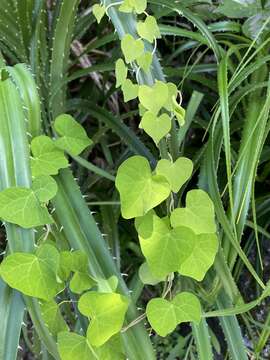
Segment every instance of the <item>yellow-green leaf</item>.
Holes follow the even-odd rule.
[[[58,149],[55,145],[52,139],[46,136],[42,135],[33,139],[31,143],[31,149],[33,156],[31,159],[31,164],[32,176],[36,177],[44,175],[56,175],[61,168],[65,168],[68,166],[68,162],[62,150]]]
[[[81,296],[78,306],[80,312],[84,315],[91,318],[90,324],[87,331],[87,339],[91,345],[98,347],[107,342],[110,338],[121,330],[129,303],[129,301],[126,297],[116,293],[108,293],[88,292]]]
[[[59,254],[55,247],[47,244],[44,244],[39,248],[35,254],[27,253],[14,253],[6,257],[1,264],[0,269],[0,275],[9,286],[18,290],[26,295],[39,298],[48,301],[52,299],[57,293],[59,289],[59,284],[56,277],[59,264]]]
[[[61,149],[75,156],[79,154],[87,147],[92,144],[92,140],[88,137],[86,132],[82,126],[69,114],[61,114],[56,118],[54,123],[54,127],[56,131],[61,137],[55,141],[56,145]]]
[[[183,157],[179,157],[174,163],[166,159],[161,159],[158,163],[156,169],[156,174],[166,177],[171,186],[173,192],[177,193],[184,184],[190,177],[192,173],[193,169],[193,164],[190,159]]]
[[[29,228],[43,225],[52,223],[53,221],[52,217],[50,216],[46,207],[41,205],[38,198],[36,194],[32,189],[20,187],[12,187],[4,190],[0,193],[0,217],[5,221],[16,224],[20,226],[25,228]]]
[[[200,303],[197,297],[191,293],[184,292],[175,296],[172,302],[162,298],[155,298],[149,301],[146,308],[146,313],[148,320],[155,331],[159,335],[164,337],[170,333],[175,329],[178,324],[191,321],[194,322],[199,323],[201,318],[201,308]]]
[[[122,216],[127,219],[142,216],[150,210],[158,205],[168,197],[170,193],[170,186],[167,180],[162,176],[156,175],[152,175],[150,166],[146,158],[139,156],[133,156],[127,160],[119,167],[116,179],[116,186],[120,194],[121,202],[121,208]]]

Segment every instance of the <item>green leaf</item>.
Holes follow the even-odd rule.
[[[113,275],[107,279],[100,278],[96,278],[98,288],[98,292],[106,292],[104,293],[112,292],[116,292],[118,285],[118,280],[117,276]]]
[[[173,106],[173,112],[177,119],[179,124],[179,126],[183,126],[185,123],[185,110],[182,106],[178,104],[175,97],[172,98]]]
[[[144,44],[142,40],[140,39],[135,40],[130,34],[127,34],[122,38],[121,43],[121,48],[125,58],[126,63],[128,64],[137,59],[143,54],[144,50]]]
[[[122,345],[121,343],[121,339],[119,335],[114,335],[116,336],[111,337],[104,345],[98,348],[94,348],[100,360],[122,360],[126,359],[126,357],[123,353]]]
[[[140,37],[150,42],[151,44],[156,38],[160,38],[161,37],[159,28],[157,24],[156,20],[154,16],[147,16],[144,22],[140,21],[138,22],[137,27],[137,31]]]
[[[116,87],[123,85],[127,77],[127,74],[128,70],[123,60],[122,59],[118,59],[116,62],[115,68],[116,80]]]
[[[152,65],[153,56],[151,52],[145,51],[138,59],[137,57],[137,62],[139,66],[140,67],[147,73],[150,69],[151,63]]]
[[[56,145],[61,149],[66,151],[72,155],[76,156],[80,154],[85,148],[92,144],[92,141],[88,137],[84,129],[71,115],[65,114],[61,114],[56,118],[54,124],[55,131],[62,136],[55,141]]]
[[[58,349],[61,359],[62,360],[72,360],[76,359],[85,360],[95,360],[97,359],[93,352],[89,346],[86,338],[82,336],[75,333],[65,332],[60,332],[57,337],[58,343]]]
[[[96,282],[88,273],[88,259],[86,254],[80,250],[69,252],[71,251],[64,251],[60,253],[60,264],[59,275],[62,280],[66,281],[69,277],[71,272],[74,272],[69,284],[70,290],[75,293],[79,294],[86,290],[88,290],[94,286]]]
[[[42,317],[46,325],[49,329],[50,333],[54,336],[57,336],[58,333],[63,331],[67,331],[68,327],[61,313],[58,304],[53,300],[49,300],[51,301],[41,302],[40,308],[41,306],[41,311]]]
[[[133,11],[134,11],[138,14],[139,14],[143,13],[146,9],[147,5],[147,0],[124,0],[119,9],[121,12],[125,12],[129,13]]]
[[[152,112],[152,113],[157,114],[161,108],[165,105],[168,99],[169,91],[168,92],[168,87],[164,82],[160,81],[156,81],[154,85],[154,86],[151,87],[146,85],[141,85],[139,88],[139,92],[138,96],[141,103],[144,107]]]
[[[93,14],[97,20],[98,23],[100,23],[105,14],[106,10],[105,6],[99,4],[95,4],[92,9],[93,13]]]
[[[131,80],[130,79],[126,79],[123,84],[121,88],[123,92],[124,97],[124,101],[127,102],[136,98],[137,98],[138,94],[139,87],[137,84],[133,84]]]
[[[80,294],[86,290],[87,290],[91,289],[95,284],[96,286],[96,281],[90,276],[86,273],[81,272],[77,271],[78,272],[75,272],[71,280],[69,285],[70,289],[73,293]]]
[[[49,214],[47,208],[42,206],[33,190],[31,189],[20,187],[12,187],[6,189],[0,193],[0,202],[1,206],[0,211],[0,217],[5,221],[16,224],[20,226],[25,228],[29,228],[43,225],[52,223],[54,221]]]
[[[168,88],[168,98],[165,105],[164,106],[168,111],[173,112],[174,108],[174,104],[173,99],[177,97],[177,86],[173,83],[170,82],[166,84]]]
[[[59,253],[53,245],[44,244],[37,250],[36,254],[24,253],[14,253],[6,257],[1,264],[0,269],[0,274],[4,280],[9,286],[22,292],[23,294],[49,301],[57,294],[59,287],[56,278],[59,262]]]
[[[218,241],[215,234],[201,234],[197,235],[190,229],[183,226],[171,229],[168,224],[167,218],[161,219],[153,213],[149,213],[141,219],[137,226],[141,248],[153,275],[158,278],[162,278],[173,272],[178,271],[180,274],[194,278],[199,281],[203,279],[207,271],[213,263],[218,247]]]
[[[42,135],[37,137],[32,140],[31,145],[31,150],[34,157],[31,158],[31,162],[32,176],[36,177],[44,175],[56,175],[59,169],[68,167],[68,162],[62,150],[58,149],[50,138],[46,136]]]
[[[38,178],[34,178],[32,185],[32,189],[39,200],[41,202],[47,202],[53,198],[56,195],[57,191],[57,183],[51,176],[45,175],[41,176],[36,177]]]
[[[223,14],[224,15],[231,18],[241,18],[250,17],[257,14],[262,8],[261,7],[261,2],[258,0],[246,0],[239,2],[241,1],[231,0],[224,0],[222,4],[218,7],[216,11]]]
[[[160,278],[155,277],[152,273],[147,263],[148,262],[146,262],[142,264],[139,269],[139,277],[143,284],[153,285],[153,286],[161,282],[166,280],[166,277]]]
[[[268,10],[261,11],[250,17],[245,21],[242,27],[242,30],[245,35],[253,40],[259,36],[259,40],[264,34],[270,30],[270,27],[269,22],[264,28],[262,32],[261,30],[268,19],[269,19],[270,15],[270,9],[266,9]]]
[[[167,179],[171,186],[173,192],[177,193],[183,185],[190,177],[192,173],[193,169],[193,164],[190,159],[183,157],[179,157],[174,163],[166,159],[159,160],[155,170],[157,175],[162,175]]]
[[[91,318],[91,321],[87,331],[87,338],[90,344],[97,347],[102,345],[121,330],[129,303],[128,298],[119,294],[113,293],[108,293],[88,292],[81,296],[78,305],[79,311],[84,315]]]
[[[198,281],[202,281],[209,268],[213,265],[214,261],[218,248],[218,240],[216,234],[202,234],[196,235],[190,228],[180,227],[173,230],[178,230],[182,232],[181,245],[180,244],[181,249],[180,264],[178,271],[182,275],[191,277]]]
[[[200,303],[197,297],[191,293],[184,292],[175,296],[173,300],[170,302],[162,298],[155,298],[149,301],[146,308],[146,313],[148,320],[150,324],[157,334],[164,337],[175,329],[178,324],[191,321],[194,322],[199,323],[201,318],[201,308]]]
[[[72,360],[76,359],[85,360],[124,360],[125,357],[122,352],[122,348],[119,336],[114,336],[107,341],[104,345],[98,348],[91,347],[88,342],[86,338],[78,334],[64,331],[58,334],[58,350],[60,354],[61,360]]]
[[[64,251],[60,253],[60,262],[59,275],[63,280],[67,280],[71,272],[76,272],[78,271],[84,273],[88,273],[88,259],[86,253],[80,250],[75,250],[77,251]]]
[[[153,113],[151,111],[147,111],[143,116],[143,117],[140,123],[139,127],[144,129],[144,130],[154,141],[156,145],[157,145],[162,138],[168,134],[171,128],[171,121],[170,117],[166,114],[165,113],[158,117]]]
[[[162,176],[156,175],[152,175],[150,167],[147,159],[141,156],[133,156],[122,163],[118,170],[116,178],[116,186],[120,194],[122,216],[127,219],[142,216],[166,199],[170,193],[170,186],[166,179]]]
[[[165,277],[171,273],[179,270],[180,266],[181,254],[182,248],[181,248],[183,239],[182,228],[175,229],[171,230],[168,225],[166,220],[160,218],[153,213],[149,213],[140,219],[140,223],[137,227],[141,249],[146,259],[153,276],[160,279]],[[191,253],[192,248],[190,244],[186,250]]]
[[[207,193],[199,189],[188,191],[186,198],[186,208],[178,208],[173,211],[171,215],[171,225],[175,228],[179,226],[185,226],[191,228],[196,234],[207,233],[215,233],[216,229],[214,207],[212,201]]]

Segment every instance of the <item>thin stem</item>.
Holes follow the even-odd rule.
[[[136,325],[146,318],[146,314],[145,313],[141,315],[135,319],[125,327],[121,330],[122,333],[127,331],[130,328]]]
[[[74,160],[84,167],[98,175],[114,182],[115,181],[115,177],[106,171],[96,166],[79,156],[71,156]]]

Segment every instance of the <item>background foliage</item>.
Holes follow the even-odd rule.
[[[1,67],[8,65],[1,73],[1,80],[10,77],[14,86],[0,88],[0,105],[7,110],[0,115],[11,120],[7,128],[2,120],[0,152],[1,189],[13,186],[29,186],[31,179],[28,164],[28,140],[43,133],[55,138],[54,120],[61,113],[71,113],[82,126],[93,141],[82,153],[69,151],[70,168],[61,170],[55,179],[59,190],[48,208],[56,224],[49,229],[25,230],[7,222],[1,230],[1,247],[3,259],[9,252],[34,252],[35,246],[44,240],[56,243],[61,251],[82,250],[87,257],[92,275],[101,279],[108,279],[114,275],[119,279],[119,292],[131,300],[125,326],[135,319],[143,320],[123,333],[122,341],[128,357],[132,359],[228,359],[269,358],[270,317],[267,283],[269,279],[269,139],[269,25],[270,5],[268,1],[194,1],[148,0],[147,12],[156,18],[161,33],[149,75],[130,71],[130,77],[141,84],[152,84],[155,79],[173,82],[182,93],[182,106],[186,109],[185,124],[181,127],[175,126],[167,140],[167,147],[174,160],[180,155],[192,159],[194,166],[192,174],[174,201],[183,206],[187,191],[198,187],[207,191],[214,204],[218,227],[219,249],[213,265],[202,282],[175,275],[172,288],[169,281],[153,285],[143,285],[138,270],[144,261],[133,221],[121,218],[119,194],[114,185],[117,170],[122,162],[134,154],[148,158],[152,168],[164,153],[139,126],[140,118],[137,100],[125,102],[115,80],[115,63],[122,55],[120,39],[127,33],[134,35],[137,15],[120,13],[110,0],[105,1],[109,17],[104,16],[98,25],[92,10],[94,2],[71,0],[52,1],[36,0],[1,0],[0,5],[0,33]],[[0,357],[9,360],[18,358],[59,359],[56,337],[58,332],[66,329],[64,318],[71,330],[85,336],[89,321],[78,311],[76,290],[67,288],[56,299],[60,307],[53,303],[43,309],[37,300],[13,290],[0,280],[0,316],[1,320]],[[167,290],[173,294],[191,290],[200,300],[205,316],[199,325],[186,323],[179,325],[173,333],[165,338],[153,333],[142,315],[148,301]],[[66,332],[61,340],[65,343],[80,341],[86,358],[90,358],[82,338],[69,338]],[[21,136],[24,130],[18,128],[17,121],[28,117],[28,134]],[[63,359],[76,358],[71,346],[59,352]],[[102,359],[109,359],[119,346],[97,355]],[[106,280],[102,286],[113,288],[112,280]],[[74,272],[85,274],[84,270],[74,267]],[[160,215],[166,211],[166,203],[160,210]],[[28,70],[33,74],[33,78],[25,75]],[[12,152],[13,160],[7,158]]]

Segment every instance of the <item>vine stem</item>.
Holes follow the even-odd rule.
[[[121,333],[125,332],[130,328],[136,325],[146,318],[146,313],[144,313],[138,317],[128,324],[126,327],[122,328]]]

